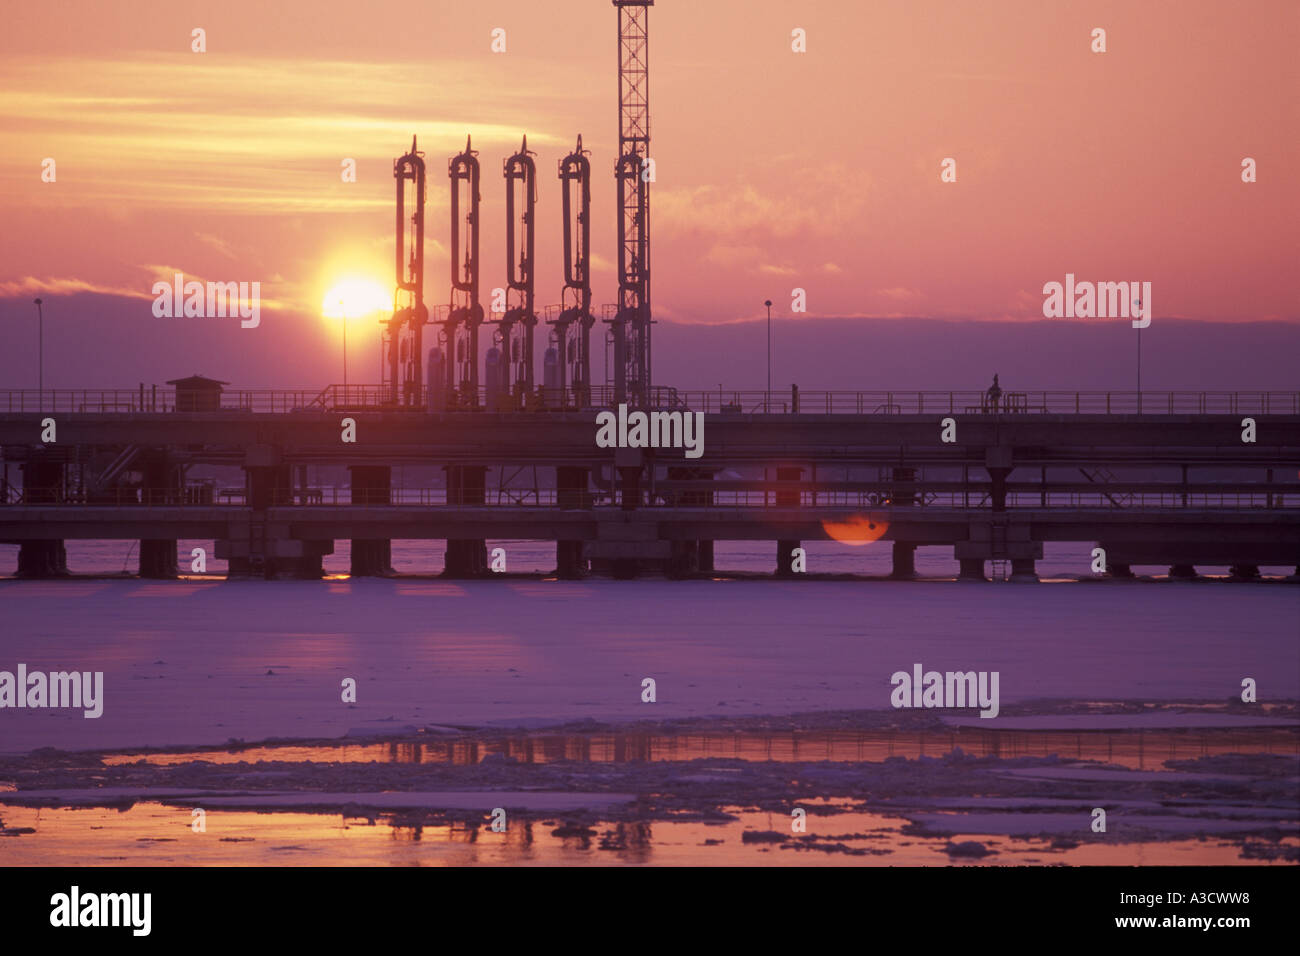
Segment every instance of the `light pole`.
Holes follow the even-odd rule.
[[[772,343],[771,330],[771,308],[772,304],[771,300],[765,300],[765,305],[767,312],[767,383],[765,395],[765,412],[768,411],[768,402],[770,401],[771,383],[771,347]]]
[[[1141,334],[1142,326],[1137,326],[1137,408],[1138,414],[1141,414],[1142,408],[1141,385]],[[1140,317],[1142,310],[1142,305],[1140,297],[1137,301],[1137,310]]]
[[[38,397],[39,411],[43,412],[43,322],[42,299],[38,297],[33,300],[38,310]]]
[[[344,306],[344,300],[340,297],[339,304],[339,310],[343,326],[343,372],[344,400],[346,403],[347,391],[347,333],[348,317],[347,312]]]

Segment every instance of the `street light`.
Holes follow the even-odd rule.
[[[339,311],[342,318],[343,334],[343,373],[344,399],[346,403],[347,390],[347,334],[348,317],[346,309],[344,307],[344,300],[340,296],[339,303]]]
[[[42,299],[38,297],[33,300],[38,310],[38,397],[39,411],[44,412],[43,403],[43,326]]]
[[[765,306],[767,310],[767,384],[765,396],[765,411],[768,411],[768,403],[770,399],[771,385],[771,347],[772,343],[771,328],[771,312],[772,300],[765,300]]]
[[[1137,411],[1140,415],[1142,411],[1141,378],[1141,328],[1140,324],[1137,328]],[[1142,305],[1140,297],[1136,302],[1138,313],[1141,314],[1142,310]]]

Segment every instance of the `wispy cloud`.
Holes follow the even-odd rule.
[[[15,298],[30,295],[65,296],[83,294],[92,294],[152,301],[155,297],[152,289],[155,282],[172,283],[176,274],[182,274],[185,281],[197,281],[205,284],[209,281],[239,281],[238,277],[231,276],[216,280],[172,265],[153,264],[138,267],[144,275],[137,286],[112,285],[74,277],[45,277],[27,276],[12,280],[0,281],[0,298]],[[274,296],[261,293],[260,302],[262,308],[309,312],[313,304],[308,296],[293,283],[283,283],[282,294]],[[268,287],[282,284],[269,281],[263,284],[263,293],[271,291]]]
[[[238,258],[231,248],[229,243],[219,237],[209,234],[196,232],[195,237],[202,243],[212,248],[221,255],[232,260]]]
[[[923,293],[917,290],[900,286],[896,287],[884,288],[876,290],[877,294],[894,301],[911,301],[924,297]]]
[[[39,278],[32,275],[13,280],[0,281],[0,298],[12,298],[29,294],[70,295],[84,293],[91,293],[124,297],[153,299],[149,291],[104,284],[73,277],[55,277]]]
[[[554,135],[546,127],[545,95],[482,81],[490,69],[479,59],[420,64],[422,83],[414,84],[390,63],[225,57],[209,60],[186,53],[137,59],[7,58],[0,64],[0,125],[6,132],[6,153],[0,160],[0,179],[23,179],[48,155],[57,161],[64,202],[130,204],[133,208],[194,207],[256,213],[367,211],[391,206],[391,161],[395,149],[418,134],[421,147],[435,156],[463,149],[467,134],[482,148],[517,147],[521,131],[514,121],[521,96],[539,107],[537,127],[526,130],[531,146],[556,147],[570,143],[570,134]],[[342,159],[356,159],[360,176],[354,185],[341,182]],[[450,104],[474,102],[473,114],[461,116]],[[110,95],[88,95],[90,89],[112,91]]]

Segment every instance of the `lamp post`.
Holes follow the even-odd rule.
[[[44,412],[43,401],[43,322],[42,299],[38,297],[33,300],[38,310],[38,397],[39,411]]]
[[[1141,380],[1141,333],[1142,327],[1138,325],[1137,332],[1137,411],[1140,415],[1142,411]],[[1142,309],[1141,299],[1139,298],[1136,302],[1139,315],[1141,315]]]
[[[767,312],[767,382],[765,396],[765,412],[769,411],[768,404],[770,400],[771,384],[771,347],[772,343],[771,328],[771,308],[772,304],[771,300],[765,300],[765,305]]]
[[[344,305],[344,301],[341,297],[339,300],[339,311],[343,327],[343,372],[344,400],[346,403],[347,397],[347,334],[348,316]]]

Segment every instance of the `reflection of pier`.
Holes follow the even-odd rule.
[[[685,460],[680,449],[599,450],[595,445],[595,407],[516,413],[418,411],[385,406],[383,389],[372,386],[302,390],[221,391],[215,382],[200,397],[185,389],[0,392],[0,442],[4,463],[0,541],[21,544],[19,572],[33,576],[64,573],[63,542],[69,539],[140,539],[142,574],[175,575],[177,538],[212,539],[234,574],[317,576],[336,539],[353,539],[353,574],[386,573],[391,539],[448,539],[448,573],[478,573],[474,549],[486,539],[556,540],[558,573],[575,577],[594,567],[629,575],[652,568],[677,575],[711,571],[715,540],[778,541],[778,568],[801,541],[891,542],[896,577],[911,577],[916,546],[951,545],[964,578],[984,578],[985,562],[1009,562],[1013,575],[1029,580],[1046,541],[1093,542],[1105,549],[1108,573],[1125,577],[1133,564],[1160,564],[1189,576],[1197,565],[1232,565],[1236,577],[1254,577],[1260,565],[1300,565],[1300,393],[1143,393],[1140,416],[1134,393],[1019,393],[1010,409],[988,410],[979,392],[738,393],[661,391],[661,407],[702,411],[707,415],[703,457]],[[436,487],[394,487],[392,468],[399,465],[441,467],[448,479]],[[350,487],[336,489],[308,479],[319,466],[348,467]],[[228,468],[233,481],[190,476],[217,466]],[[341,441],[342,419],[355,421],[356,442]],[[945,417],[956,422],[955,442],[940,440]],[[57,441],[41,442],[47,417],[57,424]],[[1242,442],[1243,418],[1254,419],[1255,442]]]
[[[154,754],[124,753],[103,758],[108,766],[139,762],[163,766],[199,761],[217,764],[272,762],[435,764],[475,767],[487,758],[506,758],[530,765],[572,761],[586,763],[683,762],[711,758],[764,762],[879,762],[891,758],[942,757],[959,747],[967,756],[1013,758],[1058,756],[1064,759],[1093,760],[1135,769],[1160,770],[1168,760],[1189,760],[1222,754],[1263,754],[1300,755],[1300,733],[1290,726],[1234,728],[1190,727],[1177,729],[1071,730],[1003,730],[972,727],[927,730],[890,728],[871,729],[705,730],[681,733],[658,732],[534,733],[365,743],[266,745],[207,751]]]

